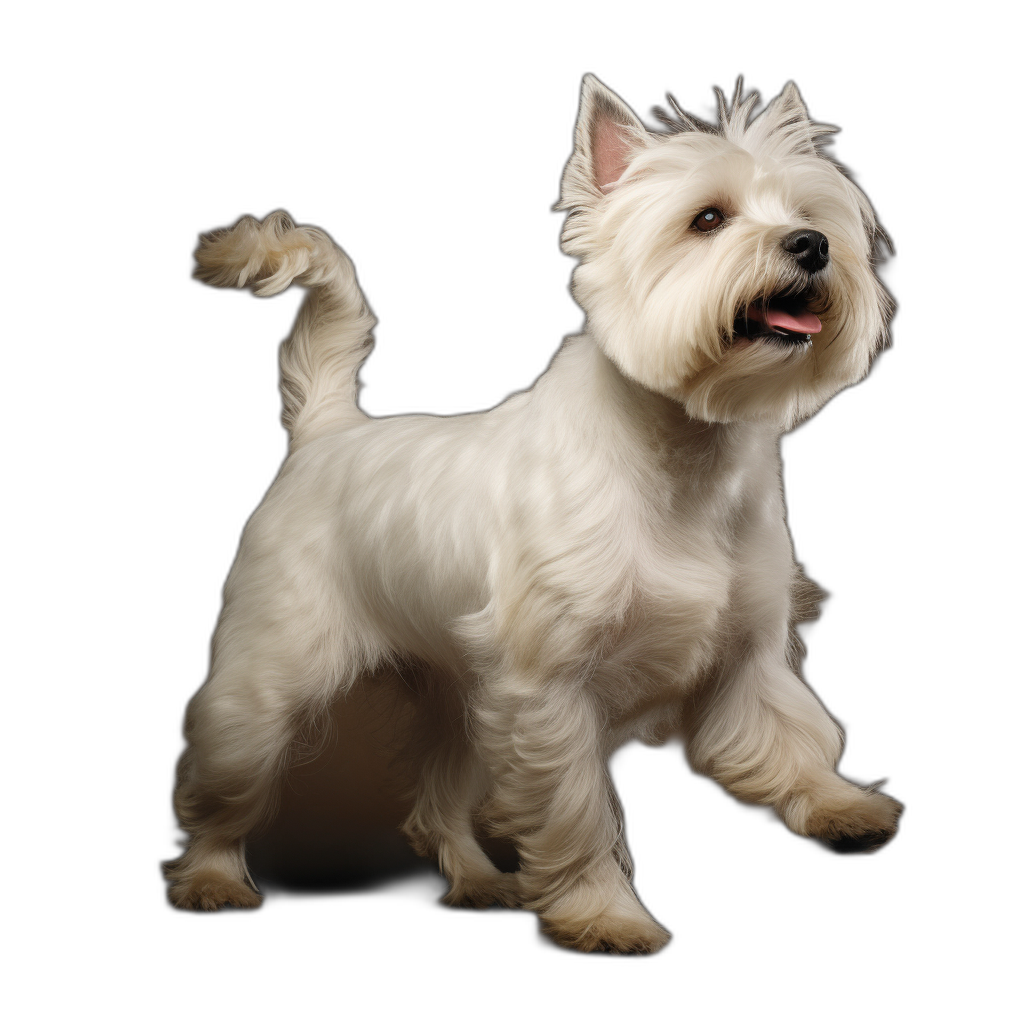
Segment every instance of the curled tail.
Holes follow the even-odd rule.
[[[296,226],[287,213],[277,210],[261,221],[246,215],[233,226],[202,235],[196,254],[196,278],[218,287],[250,287],[257,296],[271,296],[297,283],[309,289],[291,334],[280,349],[281,389],[283,401],[282,421],[291,434],[292,448],[332,427],[360,420],[365,416],[357,407],[357,370],[372,346],[372,330],[376,322],[358,285],[352,263],[324,231],[314,227]]]

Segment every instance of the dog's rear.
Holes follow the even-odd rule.
[[[359,287],[351,261],[322,229],[295,225],[285,211],[275,211],[261,222],[250,216],[243,217],[233,226],[203,235],[195,255],[197,263],[195,277],[217,287],[249,287],[257,296],[272,296],[297,283],[310,289],[289,338],[282,344],[280,355],[283,424],[290,432],[292,450],[330,428],[365,419],[357,404],[357,370],[372,346],[372,330],[376,322]]]

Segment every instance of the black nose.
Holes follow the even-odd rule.
[[[784,250],[793,255],[800,267],[811,273],[819,271],[827,265],[829,260],[829,244],[827,238],[819,231],[803,229],[789,234],[781,243]]]

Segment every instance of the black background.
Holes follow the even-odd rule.
[[[814,119],[841,127],[832,149],[870,198],[896,249],[882,275],[898,303],[893,342],[868,380],[836,397],[817,418],[783,441],[787,502],[798,559],[833,597],[808,637],[807,679],[849,734],[841,771],[863,781],[887,779],[886,791],[907,806],[900,833],[881,855],[844,859],[829,856],[690,775],[676,751],[629,750],[614,761],[642,901],[676,937],[663,958],[748,968],[778,956],[790,972],[847,972],[849,957],[894,974],[911,970],[907,948],[935,940],[964,894],[945,886],[957,782],[941,744],[960,655],[945,627],[951,581],[937,573],[931,542],[955,514],[939,492],[934,416],[940,378],[933,306],[945,288],[946,232],[967,198],[950,201],[946,170],[932,158],[946,118],[954,118],[974,70],[959,64],[938,84],[922,61],[948,43],[908,33],[792,31],[716,23],[667,14],[632,33],[585,40],[570,18],[515,28],[404,23],[363,37],[289,23],[266,39],[217,38],[198,28],[152,67],[145,52],[131,55],[106,89],[96,132],[127,271],[109,295],[126,314],[112,334],[121,358],[104,362],[100,375],[133,424],[111,433],[119,478],[130,480],[111,551],[124,569],[121,617],[137,657],[114,657],[102,744],[125,728],[129,769],[118,794],[131,809],[122,870],[133,879],[128,908],[153,951],[165,941],[198,949],[290,951],[295,934],[309,937],[310,948],[399,964],[441,954],[454,966],[480,954],[508,963],[568,957],[541,944],[526,913],[441,911],[434,903],[444,887],[428,873],[360,891],[357,879],[262,879],[263,910],[198,918],[168,910],[158,864],[176,851],[170,796],[185,702],[202,685],[222,587],[242,533],[285,456],[275,356],[299,305],[298,292],[267,301],[205,289],[189,279],[198,233],[277,209],[324,228],[350,255],[379,322],[376,347],[362,372],[361,404],[374,416],[483,410],[537,380],[564,335],[580,329],[583,315],[567,295],[571,263],[557,249],[561,217],[551,212],[570,148],[582,77],[592,72],[646,120],[667,94],[698,117],[712,113],[715,86],[731,93],[738,78],[767,98],[795,79]],[[941,438],[946,457],[967,442],[952,433]],[[923,101],[925,86],[944,90],[941,107]]]

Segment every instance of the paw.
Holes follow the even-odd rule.
[[[443,900],[448,906],[468,908],[483,908],[496,905],[511,908],[521,907],[524,898],[518,873],[500,873],[480,879],[463,879],[453,884]]]
[[[865,852],[874,850],[888,842],[896,833],[903,805],[885,794],[870,790],[859,792],[856,798],[836,805],[827,805],[816,808],[809,814],[805,827],[807,834],[821,840],[838,852]]]
[[[244,883],[224,875],[205,874],[176,881],[170,886],[168,894],[171,903],[180,909],[203,911],[215,911],[229,905],[238,908],[248,909],[260,907],[263,896]]]
[[[628,915],[607,913],[588,921],[571,920],[542,917],[544,930],[557,944],[584,952],[606,952],[626,954],[644,954],[656,952],[668,942],[672,935],[647,914]]]

